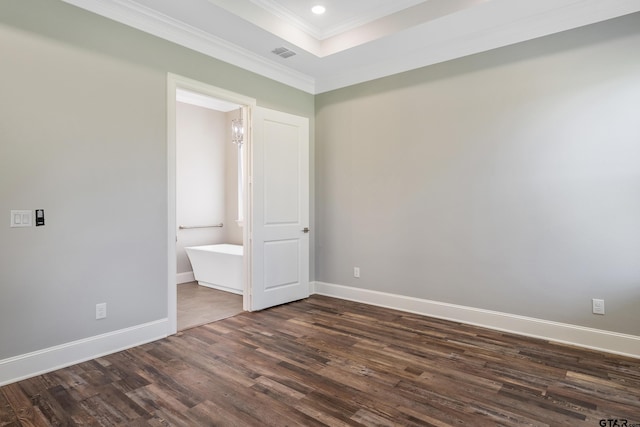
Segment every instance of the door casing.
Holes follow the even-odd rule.
[[[251,127],[250,123],[253,110],[256,106],[256,100],[233,92],[168,72],[167,81],[167,182],[168,192],[167,196],[168,214],[167,242],[168,288],[168,329],[167,334],[171,335],[177,333],[177,290],[176,241],[177,237],[176,202],[176,89],[182,89],[242,105],[244,113],[246,154],[244,160],[244,187],[243,191],[244,203],[244,209],[243,246],[248,249],[249,237],[247,223],[251,216],[251,202],[247,188],[250,155]],[[245,250],[243,258],[243,310],[249,310],[249,292],[251,256],[250,250]]]

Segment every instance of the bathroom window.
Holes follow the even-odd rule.
[[[237,200],[238,206],[237,219],[236,221],[239,226],[243,226],[243,219],[244,173],[244,150],[243,148],[245,140],[244,113],[242,106],[238,110],[238,114],[237,118],[231,120],[231,139],[237,148],[237,169],[238,173],[237,178]]]
[[[243,212],[244,178],[244,144],[237,144],[238,156],[237,155],[238,161],[237,168],[238,172],[237,179],[238,184],[237,193],[237,203],[238,205],[237,222],[239,226],[243,226],[243,222],[244,220],[243,216]]]

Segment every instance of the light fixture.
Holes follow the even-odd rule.
[[[239,118],[235,119],[232,119],[232,132],[231,139],[234,144],[242,145],[243,141],[244,134],[244,130],[242,116],[242,107],[239,110]]]
[[[315,5],[317,6],[313,6],[311,10],[314,14],[319,15],[321,15],[325,13],[326,12],[326,8],[324,6],[320,5]]]

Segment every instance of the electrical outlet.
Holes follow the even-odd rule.
[[[354,269],[353,274],[355,278],[360,278],[360,268],[358,267],[354,267]]]
[[[605,309],[604,300],[602,299],[592,299],[592,308],[593,314],[605,315]]]
[[[107,317],[107,304],[105,303],[98,303],[100,304],[96,304],[96,320],[103,319]]]

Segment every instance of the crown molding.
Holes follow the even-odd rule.
[[[301,72],[149,8],[142,6],[134,0],[61,0],[71,4],[257,74],[314,95],[414,69],[513,44],[640,11],[640,2],[636,0],[540,0],[522,3],[509,0],[457,0],[460,5],[479,2],[473,9],[463,7],[457,13],[444,13],[440,6],[454,4],[449,0],[440,0],[445,3],[424,3],[423,8],[435,7],[439,12],[437,19],[430,19],[401,31],[391,32],[382,40],[356,44],[347,55],[319,55],[310,48],[302,48],[315,56],[322,59],[322,72],[314,71]],[[230,4],[246,7],[246,11],[259,11],[279,22],[279,18],[248,0],[207,0],[221,8]],[[273,21],[269,29],[261,28],[287,41],[287,36],[273,31]],[[307,36],[306,42],[319,42],[297,28],[298,36]],[[381,55],[378,49],[394,45],[394,49]],[[426,44],[414,46],[415,40],[427,40]],[[342,41],[327,39],[322,44]],[[347,37],[349,32],[336,37]],[[339,51],[345,50],[343,44]]]
[[[248,50],[201,30],[128,0],[61,0],[65,2],[134,28],[180,45],[236,66],[282,83],[311,94],[315,94],[315,79],[309,76],[258,55]]]
[[[399,56],[369,63],[360,67],[348,67],[338,72],[317,78],[315,84],[317,94],[350,86],[479,53],[527,41],[578,28],[640,11],[640,2],[636,0],[611,0],[604,2],[597,0],[566,0],[554,7],[533,13],[522,10],[521,4],[509,4],[509,0],[502,1],[517,12],[512,14],[513,19],[505,22],[495,10],[492,2],[486,2],[486,8],[479,8],[470,13],[463,13],[455,17],[455,26],[447,16],[434,23],[426,23],[421,27],[415,28],[416,32],[396,35],[394,40],[398,44],[409,43],[409,39],[402,39],[410,36],[427,38],[437,35],[441,37],[437,45],[431,44],[412,51],[410,55]],[[451,28],[465,29],[460,33],[450,33]],[[557,0],[545,0],[551,4]]]

